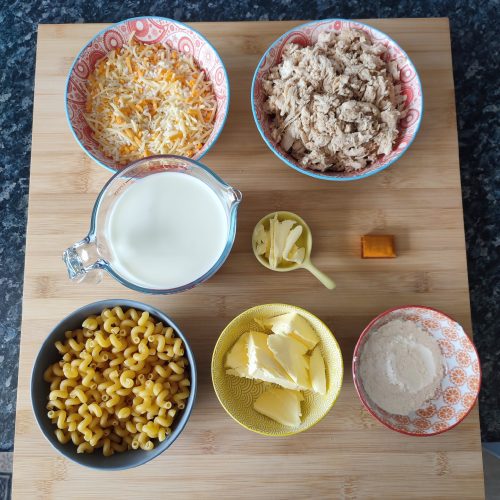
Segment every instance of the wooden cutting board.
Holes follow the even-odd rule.
[[[392,36],[412,58],[422,78],[426,108],[419,136],[402,160],[384,172],[360,181],[345,183],[324,182],[301,175],[280,162],[268,149],[257,132],[250,110],[250,85],[255,66],[270,42],[300,22],[197,23],[196,27],[217,47],[229,71],[232,95],[229,118],[218,143],[203,161],[244,194],[234,249],[224,266],[210,281],[193,290],[174,296],[144,296],[128,290],[108,277],[99,285],[70,283],[60,252],[87,234],[92,205],[110,173],[92,162],[80,149],[69,131],[64,112],[65,77],[77,52],[103,25],[40,25],[38,36],[32,154],[13,483],[14,498],[195,498],[257,498],[382,497],[482,498],[484,494],[478,413],[476,408],[458,427],[445,434],[426,438],[408,437],[386,429],[363,409],[355,393],[350,370],[353,347],[363,327],[379,312],[398,305],[421,304],[439,308],[456,318],[471,333],[449,27],[447,19],[389,19],[366,21]],[[29,383],[32,364],[43,339],[60,319],[83,304],[104,298],[136,298],[154,305],[169,313],[188,336],[198,361],[200,384],[197,404],[185,431],[169,450],[145,466],[124,472],[100,473],[75,465],[55,453],[37,427],[30,408]],[[251,433],[230,419],[216,399],[210,379],[210,358],[217,336],[232,318],[252,305],[280,301],[305,307],[331,326],[341,346],[345,361],[345,381],[339,400],[327,417],[310,431],[288,438],[269,438]],[[250,245],[252,227],[265,213],[281,209],[297,212],[309,223],[314,235],[313,261],[337,281],[337,289],[331,293],[305,271],[284,274],[268,272],[255,261]],[[399,256],[391,260],[360,260],[360,235],[374,231],[395,234]]]

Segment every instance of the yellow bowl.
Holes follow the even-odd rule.
[[[336,401],[341,388],[343,377],[343,362],[340,348],[333,334],[325,324],[310,312],[295,306],[284,304],[267,304],[254,307],[245,311],[231,321],[221,334],[217,342],[213,353],[211,371],[214,388],[219,401],[230,416],[241,425],[251,431],[268,436],[287,436],[302,432],[312,427],[325,417]],[[260,394],[273,384],[227,375],[224,367],[225,355],[241,335],[250,330],[263,331],[255,321],[255,318],[266,318],[290,312],[297,312],[309,321],[321,340],[320,347],[325,363],[327,375],[327,393],[323,396],[310,391],[304,391],[305,398],[302,404],[302,423],[296,427],[285,426],[259,413],[253,409],[253,403]]]

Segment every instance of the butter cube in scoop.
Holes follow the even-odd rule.
[[[288,375],[297,385],[301,389],[306,390],[311,388],[309,373],[309,361],[305,355],[308,349],[303,343],[290,336],[272,334],[267,337],[267,343],[274,356],[284,369]]]
[[[269,260],[270,245],[271,247],[270,234],[265,229],[262,223],[260,223],[256,226],[255,235],[255,244],[256,250],[258,255],[265,255]]]
[[[310,365],[309,369],[312,387],[314,391],[322,395],[326,394],[326,373],[324,360],[321,354],[319,346],[317,346],[313,351],[310,358]]]
[[[294,427],[300,426],[301,420],[301,412],[300,403],[304,398],[300,392],[286,389],[272,388],[261,394],[254,403],[254,409],[258,412],[270,418],[283,425]]]
[[[301,247],[299,248],[296,244],[303,231],[303,227],[300,225],[296,225],[290,232],[286,240],[283,252],[283,259],[287,261],[299,263],[299,264],[303,262],[305,257],[305,248]]]
[[[260,321],[261,324],[266,328],[271,330],[278,335],[290,335],[304,344],[307,348],[309,350],[313,349],[319,341],[319,338],[308,321],[299,314],[295,312],[291,312]]]
[[[288,220],[280,222],[276,217],[270,220],[270,251],[269,260],[270,266],[274,269],[278,267],[283,258],[283,254],[287,239],[287,238],[295,223],[294,221]]]
[[[253,244],[257,255],[263,255],[268,261],[271,268],[276,269],[284,262],[294,262],[299,264],[303,262],[305,257],[305,248],[296,245],[303,231],[303,227],[295,221],[287,219],[282,221],[278,220],[277,212],[274,217],[269,220],[269,230],[265,229],[263,224],[259,223],[254,230],[253,239]]]

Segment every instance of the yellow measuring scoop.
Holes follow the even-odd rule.
[[[257,224],[254,229],[252,237],[252,247],[254,254],[259,262],[265,267],[271,270],[281,272],[286,272],[302,268],[307,270],[313,274],[327,289],[335,289],[335,284],[333,280],[312,264],[310,257],[312,246],[312,236],[310,228],[301,217],[293,213],[285,211],[277,211],[269,214],[262,218]],[[276,268],[270,266],[268,259],[263,255],[257,254],[257,244],[256,233],[260,223],[263,225],[265,230],[269,232],[270,222],[277,214],[278,221],[291,220],[302,226],[303,230],[299,238],[296,243],[297,246],[305,248],[305,255],[303,261],[299,263],[286,261],[282,261]]]

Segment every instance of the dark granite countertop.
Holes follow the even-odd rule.
[[[13,445],[23,275],[26,216],[28,196],[33,94],[37,24],[42,23],[114,22],[133,16],[152,14],[188,21],[315,19],[333,17],[356,18],[415,17],[450,17],[459,133],[461,169],[472,311],[475,339],[482,363],[484,377],[480,400],[482,438],[486,441],[500,440],[500,370],[496,369],[500,355],[500,337],[496,323],[500,317],[500,209],[498,200],[500,192],[500,158],[498,146],[500,140],[499,87],[498,83],[500,38],[497,29],[499,5],[497,1],[436,0],[415,2],[407,0],[366,2],[358,0],[320,1],[252,1],[220,0],[184,2],[180,1],[115,0],[73,1],[44,0],[29,2],[14,0],[0,4],[0,58],[2,64],[0,79],[0,148],[1,154],[0,179],[0,284],[3,290],[0,311],[0,451],[12,451]]]

